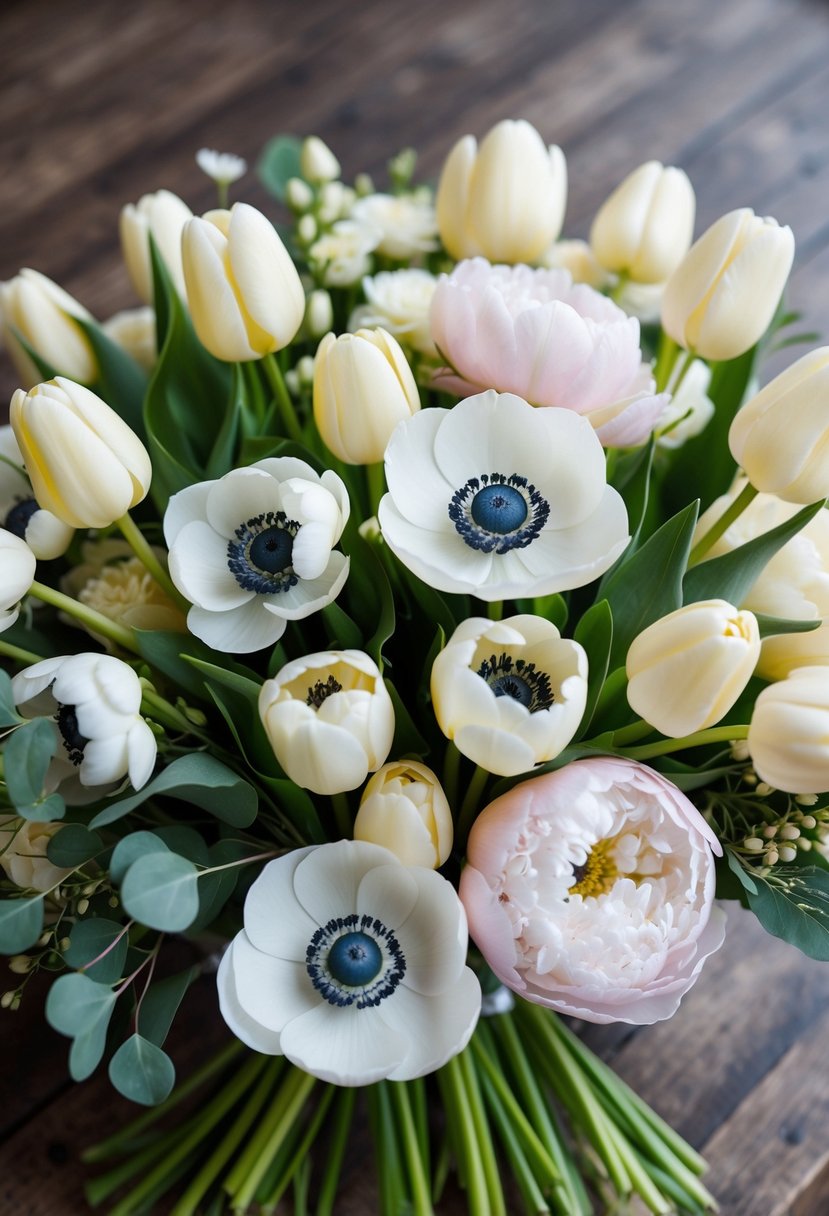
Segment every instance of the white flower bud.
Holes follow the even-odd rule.
[[[305,214],[300,219],[297,226],[297,234],[300,241],[304,244],[311,244],[317,236],[318,228],[316,221],[313,216],[309,214]]]
[[[298,213],[303,213],[311,207],[314,198],[312,189],[305,180],[295,177],[288,180],[286,187],[286,199],[291,209]]]
[[[333,306],[330,294],[325,289],[316,289],[309,294],[306,306],[305,320],[308,331],[312,337],[320,338],[331,330],[333,326]]]
[[[306,181],[314,183],[324,183],[339,178],[341,173],[341,167],[337,159],[325,143],[318,136],[309,136],[303,142],[300,157],[300,165],[302,174]]]
[[[404,864],[436,868],[446,861],[451,851],[453,836],[452,814],[445,794],[435,774],[423,764],[411,761],[384,764],[366,784],[354,826],[354,838],[383,846],[395,854]]]

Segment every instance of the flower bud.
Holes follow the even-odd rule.
[[[92,321],[91,314],[69,294],[45,276],[31,269],[23,269],[16,277],[0,285],[0,311],[2,315],[3,337],[23,385],[29,388],[41,379],[40,373],[17,337],[22,338],[37,356],[52,368],[82,382],[92,382],[98,375],[97,364],[89,341],[77,320]]]
[[[437,869],[446,861],[451,851],[453,836],[453,821],[447,798],[435,774],[426,766],[416,761],[387,763],[373,775],[365,787],[354,826],[354,839],[370,842],[389,849],[405,864]]]
[[[803,356],[768,384],[737,413],[729,431],[729,445],[732,455],[758,490],[773,494],[787,502],[808,504],[829,496],[829,345]]]
[[[401,348],[394,338],[382,328],[338,336],[329,333],[320,344],[315,360],[313,404],[315,422],[326,446],[339,458],[349,464],[372,464],[382,460],[389,439],[398,422],[410,417],[421,408],[415,380]]]
[[[28,394],[18,388],[11,400],[10,419],[38,504],[74,528],[106,528],[145,498],[149,488],[152,472],[149,456],[142,443],[116,412],[91,391],[61,376],[36,386]]]
[[[723,600],[709,600],[687,605],[656,621],[635,638],[627,654],[628,700],[634,711],[667,737],[680,737],[708,727],[720,721],[735,702],[750,678],[760,655],[759,627],[753,614],[736,608]]]
[[[626,276],[638,284],[661,284],[671,275],[688,251],[692,239],[695,209],[695,196],[690,180],[681,169],[663,166],[659,161],[649,161],[632,172],[608,198],[597,213],[590,234],[590,243],[599,262],[607,269]]]
[[[300,157],[300,165],[302,174],[306,181],[319,184],[339,179],[341,172],[341,167],[337,159],[325,143],[318,136],[309,136],[303,141]]]
[[[307,330],[312,337],[320,338],[333,328],[333,307],[330,294],[324,289],[313,290],[309,295],[306,306],[305,318]]]
[[[672,339],[703,358],[711,360],[730,360],[742,354],[755,344],[769,326],[779,302],[794,256],[794,240],[790,227],[780,227],[775,219],[756,217],[751,209],[745,208],[727,213],[712,225],[695,243],[667,282],[662,302],[662,326]]]
[[[177,291],[182,298],[186,292],[182,263],[181,240],[184,227],[192,217],[192,211],[178,196],[166,189],[140,197],[138,204],[128,204],[122,208],[120,219],[120,233],[122,250],[127,270],[135,292],[145,304],[153,304],[154,291],[149,239],[151,237]]]
[[[314,197],[311,189],[307,182],[296,176],[288,180],[285,190],[286,200],[290,208],[298,213],[303,213],[311,207]]]
[[[36,570],[36,559],[28,545],[19,537],[6,529],[0,528],[0,634],[14,624],[19,614],[19,602],[29,590],[34,579]]]
[[[776,788],[789,793],[819,793],[829,790],[829,684],[826,667],[804,667],[793,670],[786,678],[763,689],[757,697],[748,732],[747,741],[753,765],[762,780]],[[781,849],[781,859],[786,860]]]
[[[306,214],[301,217],[297,226],[297,235],[300,241],[304,244],[311,244],[316,238],[318,231],[318,226],[316,221],[311,214]]]
[[[547,148],[538,132],[528,122],[504,120],[491,129],[478,148],[474,137],[468,134],[455,144],[443,167],[436,197],[438,229],[445,248],[457,260],[481,254],[492,262],[534,262],[560,233],[566,204],[567,178],[565,157],[558,147]]]
[[[394,708],[378,667],[366,653],[351,650],[314,653],[286,664],[276,677],[264,682],[259,699],[259,714],[276,757],[291,780],[301,787],[320,794],[341,793],[361,786],[370,772],[374,772],[386,761],[394,736]]]
[[[217,358],[229,362],[254,360],[283,348],[293,339],[302,321],[305,309],[305,295],[297,270],[272,224],[263,214],[245,203],[236,203],[230,211],[216,210],[190,220],[183,229],[182,246],[184,273],[191,315],[200,342]]]
[[[6,814],[0,817],[0,867],[11,881],[19,888],[43,892],[48,891],[70,874],[73,870],[55,866],[47,859],[47,848],[50,841],[63,827],[63,823],[22,820],[13,815]]]

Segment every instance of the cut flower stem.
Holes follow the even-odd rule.
[[[173,583],[167,571],[150,545],[130,515],[127,513],[115,522],[124,538],[155,581],[175,604],[186,611],[190,608],[190,604],[181,594]]]
[[[29,594],[73,617],[93,632],[104,636],[117,645],[134,653],[139,653],[134,631],[118,622],[66,595],[35,580],[29,590]]]

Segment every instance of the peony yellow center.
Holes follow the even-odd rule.
[[[614,841],[610,839],[603,839],[596,842],[583,865],[574,867],[574,877],[577,881],[568,889],[568,895],[579,894],[582,898],[596,897],[609,891],[619,874],[615,860],[612,855]]]

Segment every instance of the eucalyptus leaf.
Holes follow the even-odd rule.
[[[26,722],[12,733],[5,745],[4,752],[4,775],[10,799],[15,806],[29,809],[37,802],[42,792],[47,769],[58,745],[58,739],[54,724],[51,719],[37,718]]]
[[[101,1016],[91,1023],[88,1029],[74,1038],[69,1054],[69,1071],[73,1081],[80,1082],[90,1077],[101,1061],[106,1049],[107,1034],[112,1010]]]
[[[756,876],[757,893],[748,892],[748,904],[768,932],[793,944],[809,957],[823,961],[829,960],[829,871],[815,866],[778,866],[773,868],[767,877]]]
[[[725,858],[729,868],[737,878],[740,884],[746,891],[755,896],[758,892],[758,886],[754,879],[749,873],[747,868],[738,855],[733,849],[726,847],[725,852]]]
[[[205,867],[209,864],[208,848],[202,836],[193,828],[180,824],[163,825],[155,830],[155,835],[165,843],[170,851],[186,858],[198,866]]]
[[[148,1106],[158,1105],[168,1097],[175,1082],[175,1070],[171,1060],[162,1049],[139,1034],[134,1034],[121,1045],[110,1061],[109,1077],[116,1090],[131,1101]]]
[[[77,921],[70,933],[70,944],[63,953],[64,960],[71,968],[83,971],[91,979],[102,984],[113,984],[122,977],[129,944],[123,924],[101,917],[90,917]],[[108,951],[103,958],[93,963],[104,951]]]
[[[86,1033],[97,1019],[110,1016],[117,998],[109,985],[99,983],[79,972],[61,976],[52,984],[46,1002],[46,1018],[54,1030],[71,1037]]]
[[[61,868],[74,868],[83,864],[103,849],[103,843],[99,835],[80,824],[67,824],[52,836],[47,845],[47,859]]]
[[[120,884],[129,866],[140,857],[155,853],[163,853],[171,851],[163,840],[153,831],[142,830],[133,833],[123,838],[116,844],[111,857],[109,867],[110,877],[115,884]]]
[[[292,135],[284,134],[272,138],[265,145],[256,166],[257,175],[266,189],[280,201],[285,201],[287,183],[292,178],[301,176],[301,140]]]
[[[128,798],[112,803],[94,817],[90,826],[98,827],[114,822],[132,811],[152,797],[162,795],[190,803],[211,813],[221,820],[237,827],[246,827],[255,819],[258,801],[255,789],[246,781],[216,758],[205,752],[192,752],[176,759],[139,791]]]
[[[166,1038],[176,1013],[187,990],[200,973],[199,966],[194,966],[151,985],[144,996],[138,1016],[138,1027],[142,1036],[158,1047],[162,1046]]]
[[[21,817],[34,822],[53,822],[63,818],[66,810],[66,805],[62,796],[56,792],[46,796],[42,796],[31,804],[20,804],[15,808]]]
[[[0,952],[10,955],[24,952],[35,944],[42,931],[43,926],[44,906],[43,895],[38,895],[31,898],[0,899]]]
[[[154,853],[137,858],[128,869],[121,885],[121,900],[126,911],[133,919],[150,928],[168,932],[180,932],[188,928],[196,918],[199,908],[198,885],[198,872],[194,864],[185,858],[172,853]]]

